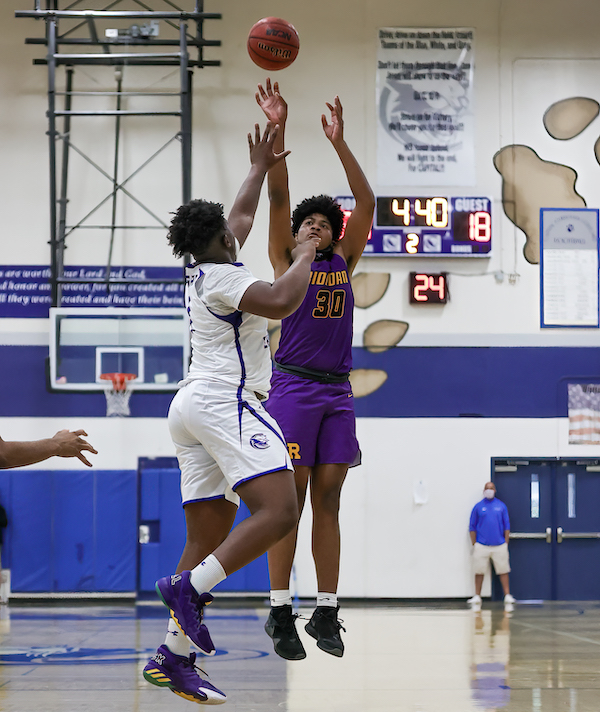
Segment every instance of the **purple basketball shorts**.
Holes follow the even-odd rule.
[[[294,465],[311,467],[317,464],[340,463],[347,463],[351,466],[360,463],[360,450],[356,435],[354,406],[352,390],[349,382],[339,383],[320,383],[290,374],[274,371],[268,400],[264,404],[265,409],[278,421],[287,442],[289,453]]]

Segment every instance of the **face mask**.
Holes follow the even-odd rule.
[[[487,490],[484,490],[484,497],[489,500],[493,499],[495,497],[495,493],[494,490],[489,489],[485,489]]]

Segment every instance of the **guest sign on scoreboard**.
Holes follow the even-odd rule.
[[[377,256],[462,257],[485,257],[491,255],[492,233],[491,199],[486,197],[400,196],[386,197],[377,197],[373,227],[364,254]],[[353,198],[338,198],[345,212],[349,215],[354,203]]]

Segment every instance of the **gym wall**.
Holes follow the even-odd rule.
[[[389,274],[389,286],[376,302],[355,310],[355,367],[385,372],[386,380],[379,388],[356,401],[363,465],[350,471],[341,497],[342,538],[341,597],[406,598],[469,597],[472,585],[467,517],[489,478],[491,457],[595,457],[596,446],[568,444],[566,383],[600,381],[599,330],[540,330],[539,266],[524,259],[525,234],[507,218],[502,201],[502,179],[492,160],[501,149],[514,144],[530,146],[541,158],[577,170],[577,190],[591,207],[597,207],[595,142],[600,132],[594,124],[571,141],[555,141],[543,127],[544,112],[555,102],[582,95],[600,102],[597,41],[600,7],[592,0],[529,0],[456,0],[451,3],[434,0],[333,0],[329,3],[278,1],[275,14],[290,20],[299,31],[301,46],[297,62],[276,76],[289,106],[287,137],[292,202],[320,192],[346,196],[348,189],[340,164],[321,131],[320,116],[337,93],[343,103],[346,137],[378,195],[389,194],[390,188],[377,185],[375,75],[378,27],[471,27],[475,29],[475,116],[476,186],[453,186],[451,193],[493,198],[493,250],[490,258],[472,260],[433,258],[362,258],[355,273]],[[105,419],[103,394],[51,394],[46,391],[44,363],[48,347],[48,321],[42,318],[0,318],[0,434],[5,439],[36,439],[66,428],[84,428],[97,449],[94,472],[137,472],[139,459],[174,456],[166,425],[167,395],[133,395],[131,418]],[[45,68],[31,64],[42,48],[24,45],[24,38],[40,32],[33,21],[13,18],[24,3],[0,7],[0,88],[3,104],[0,136],[4,231],[1,265],[48,265],[48,163]],[[223,66],[195,71],[193,194],[230,205],[248,169],[246,133],[264,121],[253,94],[266,75],[249,61],[245,46],[246,32],[257,19],[274,13],[273,3],[209,0],[205,8],[224,15],[205,29],[208,37],[222,40],[222,47],[207,52]],[[407,296],[409,271],[450,272],[451,300],[447,305],[409,305]],[[176,266],[160,235],[118,242],[114,264]],[[273,278],[266,252],[267,200],[264,194],[252,232],[239,257],[259,278]],[[143,180],[165,214],[179,205],[179,172],[166,164]],[[380,319],[406,322],[409,330],[397,345],[376,354],[364,349],[364,333]],[[314,568],[310,559],[309,512],[303,518],[296,566],[298,594],[307,597],[315,594]],[[125,164],[133,168],[159,132],[137,121],[125,128]],[[106,242],[88,233],[67,249],[69,264],[103,264]],[[12,472],[33,488],[41,471],[80,478],[78,463],[57,459]],[[85,202],[99,179],[87,177],[74,185],[73,210]],[[63,492],[75,509],[86,495],[76,486]],[[148,83],[170,81],[161,72],[147,77]],[[414,194],[412,186],[398,185],[398,194]],[[415,489],[426,493],[425,503],[416,503]],[[25,504],[12,518],[28,516]],[[98,141],[95,155],[102,160],[104,150]],[[99,123],[93,141],[106,129]]]

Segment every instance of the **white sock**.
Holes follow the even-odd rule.
[[[225,579],[227,575],[217,558],[211,554],[191,571],[190,581],[192,585],[198,593],[209,592],[212,588]]]
[[[337,593],[317,592],[317,606],[333,607],[337,609],[338,603]]]
[[[285,605],[292,605],[292,600],[291,595],[289,589],[273,590],[273,588],[270,592],[270,602],[272,607],[277,607]]]
[[[181,631],[173,619],[171,618],[168,623],[168,629],[164,643],[173,654],[182,656],[189,657],[190,653],[190,645],[188,640],[184,634]]]

